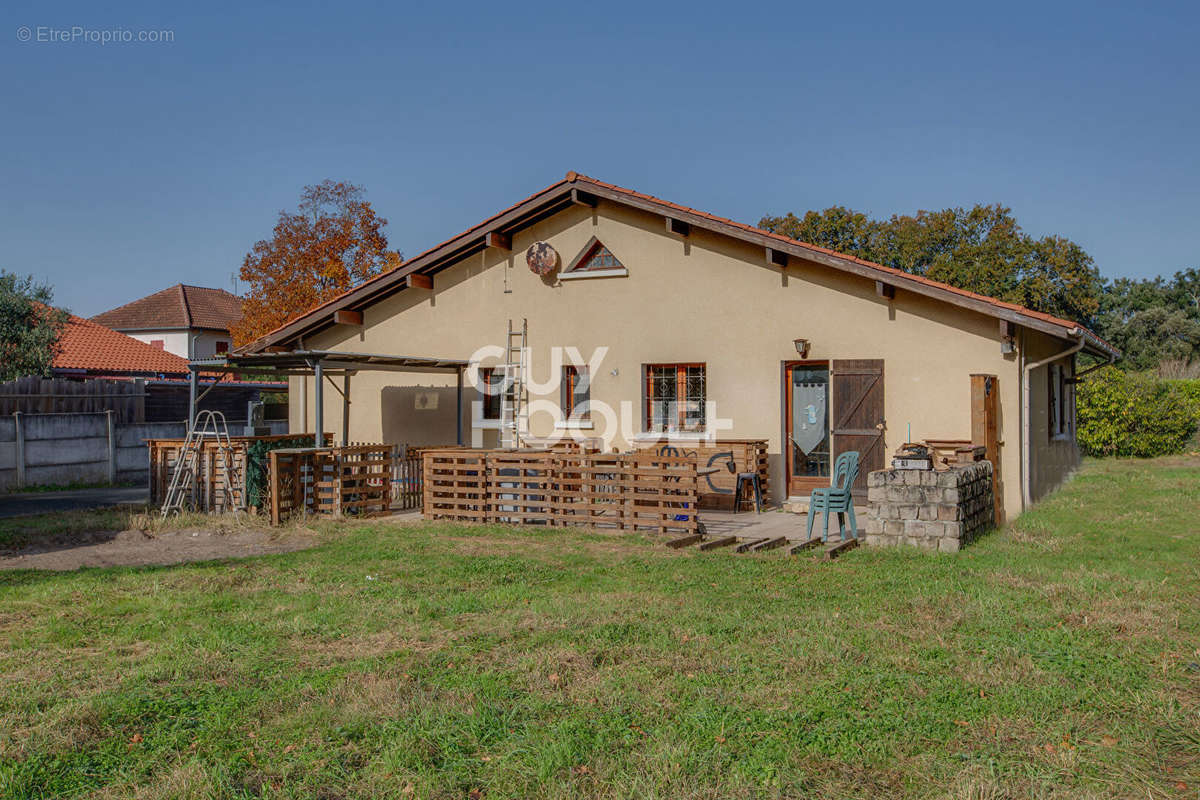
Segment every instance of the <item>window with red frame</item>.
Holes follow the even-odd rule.
[[[501,389],[503,382],[503,374],[494,368],[479,368],[480,390],[482,394],[483,412],[482,419],[487,420],[499,420],[501,408]]]
[[[648,432],[659,433],[684,432],[698,432],[706,429],[706,366],[702,363],[645,365],[645,427]]]
[[[562,369],[561,394],[561,406],[564,419],[578,421],[590,421],[590,376],[587,366],[564,365]]]

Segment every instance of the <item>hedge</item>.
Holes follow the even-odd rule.
[[[1200,424],[1200,381],[1163,380],[1146,373],[1127,373],[1109,366],[1083,379],[1077,387],[1077,439],[1084,453],[1095,456],[1148,457],[1178,453],[1188,450]]]

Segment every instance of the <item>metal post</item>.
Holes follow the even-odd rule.
[[[108,464],[107,475],[109,485],[115,485],[117,481],[117,454],[114,417],[114,411],[110,409],[106,411],[107,444],[108,446]]]
[[[319,360],[314,366],[315,387],[314,394],[315,427],[314,425],[315,447],[324,447],[323,436],[323,381],[324,379],[323,368]]]
[[[456,382],[456,445],[463,446],[463,427],[462,422],[463,400],[463,370],[460,366],[456,372],[457,379]]]
[[[191,430],[195,421],[197,410],[197,382],[198,378],[196,370],[189,366],[189,411],[187,423],[187,430]]]
[[[348,446],[348,433],[350,417],[350,373],[348,372],[344,375],[343,382],[343,392],[342,437],[342,447]]]
[[[13,412],[15,435],[15,454],[16,484],[17,488],[24,488],[26,483],[25,431],[21,412]]]

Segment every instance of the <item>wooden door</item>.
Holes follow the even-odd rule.
[[[834,464],[841,452],[858,451],[860,455],[858,477],[853,489],[865,493],[867,473],[881,469],[885,466],[884,360],[861,359],[857,360],[835,360],[831,362],[833,456]]]

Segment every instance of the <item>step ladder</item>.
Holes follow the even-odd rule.
[[[529,367],[527,342],[528,332],[527,319],[523,319],[519,331],[510,318],[506,340],[505,361],[501,366],[503,380],[500,407],[500,444],[503,449],[515,449],[520,447],[521,438],[528,434],[528,394],[526,382]]]
[[[217,411],[201,410],[188,431],[187,438],[176,459],[173,474],[162,505],[162,518],[166,519],[172,512],[181,513],[185,504],[192,501],[202,469],[202,456],[206,442],[215,442],[224,472],[221,491],[224,511],[240,511],[245,509],[245,479],[234,455],[232,444],[224,414]]]

